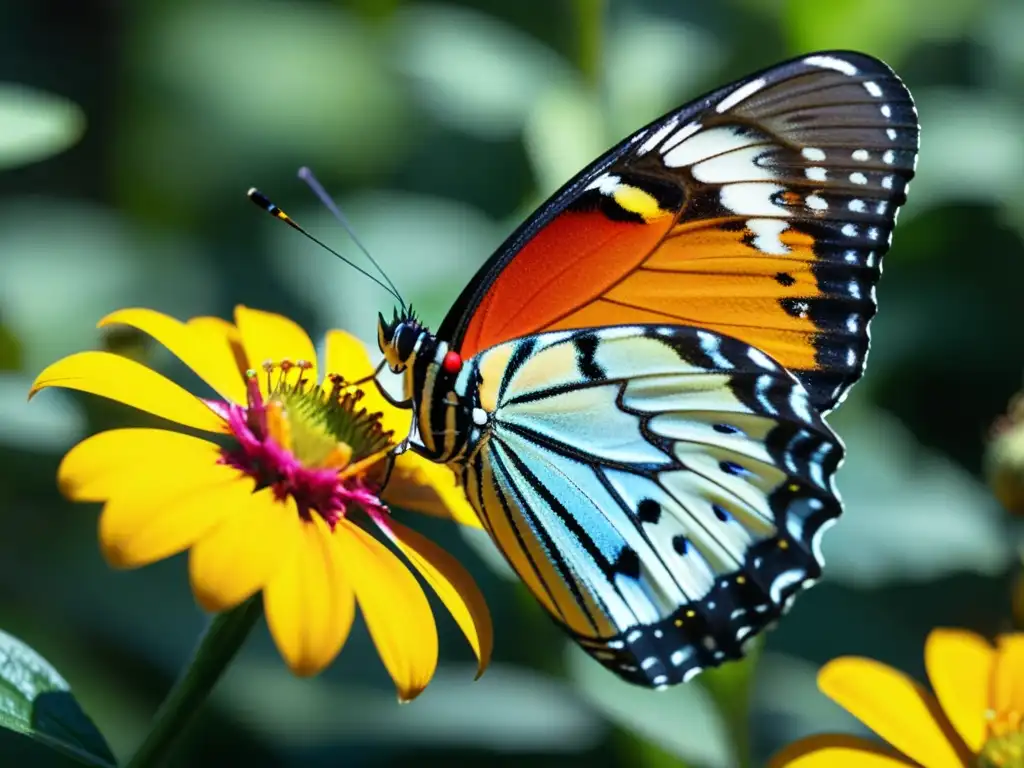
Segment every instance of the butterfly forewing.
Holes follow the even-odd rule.
[[[702,669],[741,656],[743,641],[776,618],[797,591],[820,575],[819,538],[841,509],[831,480],[843,448],[812,405],[806,389],[777,363],[743,342],[697,328],[649,325],[547,333],[497,345],[471,361],[471,377],[481,378],[480,402],[490,413],[489,431],[463,470],[467,495],[501,550],[544,607],[599,661],[632,682],[659,686],[684,681]]]
[[[802,381],[819,411],[831,409],[861,375],[868,348],[868,325],[876,310],[875,289],[897,214],[915,167],[919,129],[910,93],[885,64],[858,53],[821,53],[782,64],[727,87],[670,114],[633,135],[571,181],[506,242],[464,292],[439,332],[467,357],[502,342],[538,332],[643,323],[692,324],[741,339],[775,358]]]

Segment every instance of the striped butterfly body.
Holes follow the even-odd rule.
[[[823,419],[862,374],[881,263],[916,163],[919,129],[910,94],[886,65],[862,54],[830,52],[792,60],[732,84],[661,118],[622,142],[563,187],[496,252],[463,292],[435,335],[407,313],[379,321],[379,344],[392,371],[403,374],[407,404],[415,411],[412,449],[454,469],[488,533],[542,606],[596,659],[630,682],[656,687],[686,681],[703,669],[742,656],[744,642],[778,618],[796,595],[822,575],[821,536],[842,511],[832,479],[842,459],[842,444]]]

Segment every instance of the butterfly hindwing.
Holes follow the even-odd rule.
[[[875,289],[896,218],[915,168],[919,130],[911,96],[895,74],[879,61],[860,54],[837,52],[802,57],[736,82],[666,116],[637,132],[590,166],[555,195],[503,245],[468,286],[438,332],[466,357],[511,339],[547,331],[641,323],[694,325],[741,339],[773,357],[803,381],[817,410],[830,410],[861,375],[868,348],[868,325],[876,310]]]
[[[462,469],[466,493],[496,543],[545,608],[597,659],[627,680],[655,687],[683,681],[702,669],[740,656],[743,641],[775,619],[799,590],[820,575],[819,536],[841,511],[831,479],[843,455],[841,444],[816,411],[805,388],[781,366],[744,342],[692,327],[647,325],[540,334],[497,345],[467,363],[467,377],[479,381],[480,405],[490,413],[486,436]]]

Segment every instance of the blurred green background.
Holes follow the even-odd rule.
[[[179,765],[324,766],[344,765],[759,766],[776,748],[808,732],[863,729],[816,691],[818,665],[841,653],[869,654],[923,678],[922,644],[931,626],[958,625],[989,633],[1007,629],[1017,534],[980,480],[987,428],[1021,384],[1024,352],[1024,7],[1020,0],[722,0],[609,0],[416,2],[411,0],[0,1],[0,625],[33,645],[61,671],[120,758],[130,753],[205,622],[189,594],[183,557],[132,573],[108,571],[95,544],[96,508],[68,505],[55,490],[55,470],[62,453],[84,435],[141,418],[111,403],[49,390],[27,406],[27,385],[44,365],[75,350],[104,347],[139,355],[163,371],[179,375],[167,353],[136,336],[96,332],[94,322],[116,307],[148,306],[176,316],[229,315],[236,303],[284,313],[318,335],[340,326],[374,342],[376,311],[389,309],[388,295],[247,203],[244,190],[256,184],[309,229],[352,256],[357,252],[294,174],[303,163],[313,167],[402,290],[435,326],[472,273],[532,207],[605,148],[657,115],[718,85],[795,54],[834,46],[881,56],[902,75],[917,99],[923,131],[918,174],[886,262],[868,375],[832,420],[850,454],[838,480],[848,511],[826,539],[827,578],[802,598],[765,644],[756,665],[735,665],[710,681],[725,710],[716,709],[706,683],[657,694],[629,687],[575,651],[496,561],[488,543],[437,521],[413,521],[469,565],[489,599],[496,626],[495,663],[475,684],[471,654],[451,619],[439,608],[442,661],[436,680],[414,704],[401,707],[362,625],[329,671],[313,681],[291,679],[261,625],[176,755]],[[25,739],[4,736],[0,748],[19,752],[1,764],[66,765]]]

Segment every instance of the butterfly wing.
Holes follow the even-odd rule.
[[[820,411],[831,409],[862,373],[868,347],[868,325],[876,310],[875,290],[896,217],[916,165],[919,127],[910,94],[887,65],[858,53],[832,52],[800,57],[734,83],[661,118],[622,142],[563,187],[506,241],[466,288],[438,332],[466,358],[504,341],[546,331],[643,323],[686,323],[734,336],[766,352],[797,375]]]
[[[704,668],[741,656],[743,642],[779,616],[793,596],[821,574],[820,536],[841,512],[832,477],[841,459],[842,446],[812,404],[809,394],[787,370],[744,342],[701,329],[679,326],[629,326],[536,335],[494,346],[469,362],[464,374],[480,382],[480,404],[491,416],[481,444],[462,469],[468,498],[499,548],[542,605],[597,659],[628,681],[658,687],[686,680]]]

